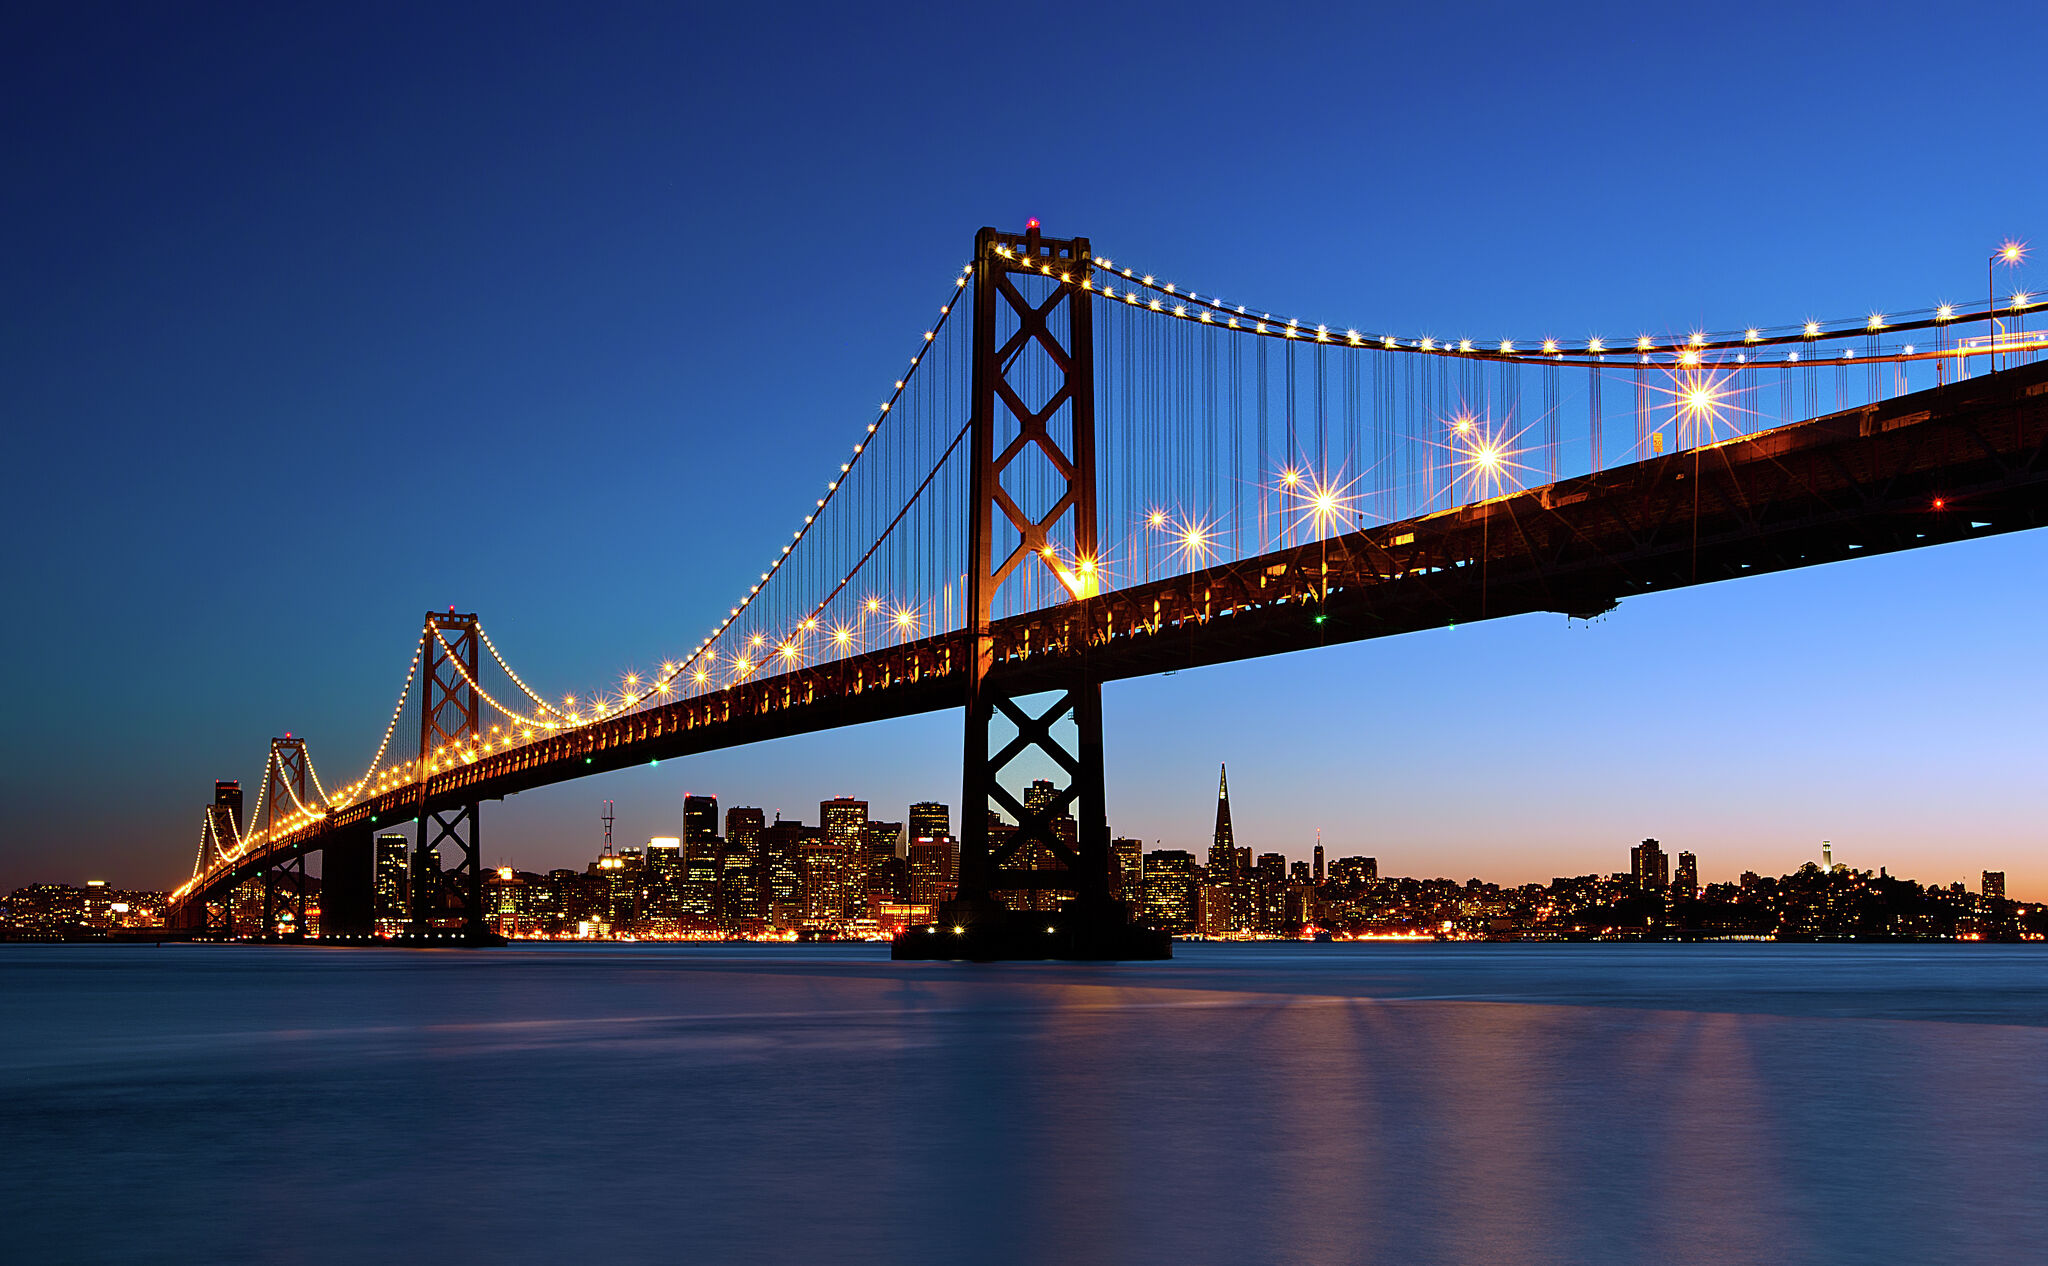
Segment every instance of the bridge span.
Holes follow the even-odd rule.
[[[991,622],[987,681],[1010,699],[1062,689],[1078,669],[1100,683],[1538,611],[1588,618],[1644,594],[2039,527],[2048,521],[2048,363],[2006,370],[1454,507],[1113,589]],[[656,704],[508,748],[460,756],[451,767],[329,811],[206,870],[180,898],[187,915],[278,866],[325,850],[329,875],[361,869],[361,883],[328,885],[327,925],[340,935],[367,935],[370,836],[391,824],[576,778],[803,733],[964,706],[973,636],[958,629],[749,680],[669,703]]]

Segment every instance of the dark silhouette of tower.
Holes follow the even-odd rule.
[[[1227,765],[1219,767],[1219,791],[1212,844],[1209,856],[1210,875],[1213,882],[1229,879],[1237,869],[1237,851],[1235,847],[1227,785]]]

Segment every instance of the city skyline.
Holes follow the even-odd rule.
[[[532,857],[493,853],[486,844],[486,868],[538,872],[583,865],[610,849],[644,851],[664,841],[685,844],[705,827],[692,824],[693,803],[709,801],[712,820],[721,823],[734,811],[760,814],[764,824],[790,823],[823,830],[827,811],[835,801],[859,806],[869,821],[896,825],[905,845],[916,841],[920,810],[957,814],[957,805],[931,797],[903,802],[895,819],[896,803],[846,790],[817,798],[815,812],[752,803],[705,788],[685,789],[676,798],[666,823],[660,812],[627,802],[629,813],[616,814],[617,802],[605,799],[593,807],[587,836],[558,838]],[[1433,868],[1414,848],[1337,845],[1320,833],[1303,848],[1258,833],[1242,834],[1237,800],[1228,787],[1228,764],[1219,765],[1219,794],[1203,799],[1202,810],[1213,815],[1209,834],[1198,840],[1127,832],[1112,818],[1112,836],[1138,840],[1146,850],[1184,851],[1209,866],[1225,844],[1250,855],[1279,854],[1290,866],[1369,855],[1388,875],[1458,882],[1471,878],[1508,887],[1548,882],[1560,875],[1617,875],[1639,866],[1636,844],[1620,841],[1631,866],[1558,868],[1544,878],[1453,872]],[[1816,840],[1806,855],[1753,864],[1718,863],[1709,849],[1707,866],[1690,871],[1697,887],[1739,882],[1743,874],[1788,874],[1809,863],[1880,873],[1901,868],[1881,857],[1844,852],[1839,841]],[[1996,874],[1999,895],[2022,903],[2042,899],[2009,884],[2000,859],[1987,857],[1974,864],[1959,858],[1960,873],[1916,874],[1915,879],[1937,888]],[[1671,874],[1681,857],[1696,865],[1702,851],[1661,836],[1646,836],[1640,843],[1662,848],[1663,883],[1682,882],[1686,873]],[[31,883],[81,885],[89,881],[82,875],[44,876]],[[222,780],[215,795],[232,804],[241,791]],[[416,822],[387,823],[380,840],[396,827],[411,841]],[[147,887],[94,872],[91,881],[119,883],[123,888]],[[1603,842],[1587,847],[1611,861],[1616,849]],[[723,835],[722,824],[711,835]]]
[[[16,308],[5,314],[10,412],[27,420],[20,462],[44,474],[8,506],[8,587],[67,618],[18,621],[1,635],[10,665],[115,665],[85,674],[16,670],[7,687],[26,722],[5,739],[0,888],[64,868],[168,885],[182,879],[204,790],[216,777],[255,782],[269,735],[308,733],[341,769],[366,764],[421,609],[477,609],[551,688],[590,689],[688,644],[746,585],[837,451],[871,408],[963,258],[974,226],[1039,217],[1116,255],[1293,311],[1436,332],[1679,330],[1967,300],[1997,242],[2041,238],[2042,174],[1937,112],[1906,112],[1886,135],[1815,147],[1768,128],[1729,177],[1505,146],[1500,118],[1595,118],[1617,91],[1700,117],[1745,118],[1761,81],[1786,117],[1815,116],[1862,91],[1854,67],[1904,54],[1964,58],[1964,33],[1794,14],[1762,45],[1664,13],[1568,45],[1540,91],[1510,73],[1551,27],[1542,15],[1499,15],[1457,59],[1394,56],[1436,29],[1417,13],[1307,41],[1318,114],[1399,119],[1426,102],[1446,126],[1391,136],[1369,179],[1290,132],[1212,152],[1130,100],[1107,51],[1070,66],[992,68],[1001,85],[1050,73],[1069,96],[1030,115],[990,92],[995,119],[970,126],[864,66],[947,64],[1002,33],[988,18],[934,34],[825,17],[772,58],[715,21],[699,29],[598,18],[578,36],[614,54],[601,77],[572,62],[501,96],[496,69],[553,62],[557,31],[511,18],[474,64],[461,18],[422,16],[402,40],[299,14],[98,29],[47,18],[13,42],[14,89],[48,106],[23,149]],[[2044,688],[2030,648],[2048,597],[2010,577],[2038,575],[2048,549],[2037,532],[1631,600],[1594,624],[1532,616],[1112,685],[1105,693],[1110,818],[1198,851],[1206,826],[1192,770],[1222,757],[1265,797],[1267,829],[1290,856],[1322,828],[1332,852],[1414,850],[1408,870],[1545,879],[1647,833],[1762,870],[1822,839],[1923,875],[2001,864],[2020,895],[2047,889],[2029,701]],[[959,718],[948,713],[701,757],[493,805],[485,851],[514,857],[578,835],[596,798],[654,802],[683,786],[722,785],[768,807],[817,782],[957,800],[951,768]],[[834,278],[873,305],[813,342],[796,370],[772,327],[813,272],[793,243],[856,240]],[[1106,17],[1099,48],[1152,47],[1168,63],[1229,67],[1240,54],[1222,36]],[[463,467],[475,485],[442,508],[488,534],[418,549],[419,465]],[[63,69],[85,55],[159,103],[161,136],[102,113]],[[1105,133],[1067,165],[995,161],[969,142],[1003,128]],[[866,133],[932,138],[886,155],[842,156],[812,125],[849,98]],[[1162,201],[1125,179],[1131,153],[1202,176],[1213,197]],[[293,83],[251,54],[216,83],[190,71],[212,47],[297,50]],[[1898,154],[1939,155],[1943,197],[1891,198]],[[1944,110],[1997,114],[2004,88],[1962,78]],[[346,596],[303,577],[376,558]],[[290,647],[250,661],[252,611]],[[1593,205],[1607,250],[1556,250],[1585,231]],[[384,84],[392,113],[355,108],[362,81]],[[743,101],[727,132],[676,121],[724,112]],[[1444,173],[1453,144],[1485,182]],[[1817,64],[1798,50],[1825,36],[1837,55]]]

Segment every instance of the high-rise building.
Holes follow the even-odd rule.
[[[236,835],[242,834],[245,826],[243,814],[243,793],[237,780],[216,781],[216,792],[213,804],[223,810],[230,816]]]
[[[1143,884],[1142,840],[1129,837],[1121,837],[1113,840],[1111,845],[1113,890],[1112,895],[1126,904],[1134,914],[1142,913]]]
[[[1143,856],[1144,916],[1155,926],[1179,934],[1197,931],[1199,904],[1199,878],[1194,855],[1182,850],[1156,850]]]
[[[1249,878],[1239,860],[1239,851],[1235,844],[1227,781],[1227,765],[1220,765],[1218,794],[1211,845],[1203,878],[1201,919],[1205,933],[1214,935],[1237,931],[1247,925],[1249,917]]]
[[[1319,840],[1314,848],[1313,859],[1313,883],[1319,886],[1326,882],[1326,877],[1324,847]]]
[[[778,930],[798,928],[805,919],[806,906],[804,852],[807,841],[816,837],[818,830],[799,821],[784,821],[779,818],[763,829],[761,849],[762,856],[764,917]]]
[[[914,904],[935,906],[954,897],[957,892],[958,842],[948,834],[937,837],[918,837],[909,845],[909,901]]]
[[[1673,895],[1689,900],[1698,899],[1699,887],[1695,854],[1687,851],[1681,851],[1677,858],[1675,881],[1673,887]]]
[[[765,845],[765,814],[757,807],[734,807],[726,811],[718,904],[721,927],[730,932],[763,926],[772,916],[772,899],[768,885],[768,856]]]
[[[1647,890],[1663,890],[1669,886],[1669,859],[1655,839],[1645,838],[1640,845],[1631,849],[1632,875],[1638,887]]]
[[[1991,900],[2003,900],[2005,896],[2005,872],[1987,870],[1982,873],[1981,891],[1984,898]]]
[[[838,797],[820,803],[820,825],[822,833],[829,843],[858,847],[865,843],[865,834],[868,821],[868,802],[847,797]]]
[[[677,919],[681,916],[686,877],[681,838],[677,837],[651,837],[647,843],[642,914],[645,918],[664,922]]]
[[[729,845],[736,845],[750,849],[757,847],[766,828],[765,813],[758,807],[734,807],[727,810],[725,817],[725,839]]]
[[[907,823],[909,839],[913,842],[921,838],[935,840],[951,835],[949,805],[936,802],[921,802],[909,806]]]
[[[406,918],[405,893],[405,863],[412,841],[398,831],[386,831],[377,837],[376,849],[370,860],[370,882],[374,892],[374,916],[379,932],[396,932]]]
[[[1216,878],[1219,870],[1227,874],[1237,869],[1237,855],[1228,793],[1227,766],[1219,766],[1219,792],[1215,815],[1214,829],[1208,861],[1212,880]]]
[[[715,796],[686,794],[683,803],[682,839],[687,877],[691,882],[715,887],[720,867],[718,844],[718,802]]]

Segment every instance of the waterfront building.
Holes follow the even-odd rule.
[[[1981,892],[1985,899],[1993,901],[2002,901],[2005,897],[2005,875],[2003,871],[1982,871]]]
[[[1697,899],[1699,895],[1699,887],[1696,857],[1692,852],[1680,851],[1677,857],[1676,872],[1673,888],[1673,895],[1689,900]]]

